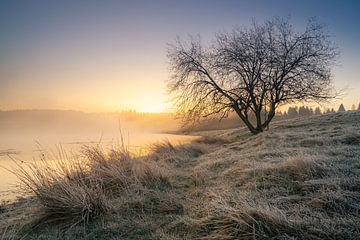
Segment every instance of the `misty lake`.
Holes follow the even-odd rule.
[[[144,152],[151,143],[168,140],[174,144],[180,144],[188,142],[197,137],[196,136],[169,134],[163,133],[159,130],[149,129],[145,127],[141,127],[131,124],[123,124],[120,131],[117,123],[113,121],[109,121],[105,124],[95,125],[90,128],[77,129],[72,126],[68,128],[64,125],[55,127],[43,128],[15,127],[5,128],[3,121],[0,136],[0,201],[12,199],[16,196],[17,187],[19,183],[17,177],[10,171],[16,168],[18,164],[25,166],[29,162],[39,160],[42,151],[46,151],[56,158],[59,148],[70,154],[76,154],[80,152],[82,146],[87,145],[96,145],[100,143],[104,150],[120,144],[122,139],[124,143],[130,151],[139,152]]]

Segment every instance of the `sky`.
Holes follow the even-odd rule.
[[[171,102],[166,90],[166,81],[170,75],[166,53],[167,43],[173,42],[177,36],[184,39],[190,35],[201,34],[203,41],[210,41],[217,32],[230,30],[236,26],[247,26],[254,19],[259,22],[275,17],[290,17],[295,28],[301,31],[309,18],[316,17],[318,21],[327,24],[327,29],[332,35],[341,52],[338,65],[333,68],[335,88],[346,90],[341,99],[334,101],[334,105],[343,102],[348,109],[353,104],[359,105],[360,98],[360,1],[340,0],[336,1],[326,0],[263,0],[235,1],[187,0],[177,1],[171,0],[155,1],[67,0],[58,1],[52,0],[0,0],[0,110],[21,109],[70,109],[88,111],[117,111],[131,109],[141,112],[158,112],[171,110]]]

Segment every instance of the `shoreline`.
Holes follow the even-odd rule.
[[[346,239],[356,236],[356,231],[360,217],[352,213],[359,209],[360,192],[355,187],[360,181],[358,172],[360,148],[360,139],[359,130],[360,112],[350,112],[298,119],[274,124],[270,130],[256,135],[249,134],[245,128],[206,132],[203,137],[185,144],[175,146],[168,142],[154,144],[150,155],[133,159],[122,152],[105,153],[90,149],[89,153],[91,166],[91,179],[104,187],[99,189],[94,185],[86,185],[87,174],[74,178],[67,178],[66,189],[78,189],[65,197],[76,202],[78,192],[84,191],[85,206],[77,210],[60,204],[58,196],[65,196],[61,189],[54,186],[51,181],[39,186],[45,192],[38,192],[43,200],[34,198],[10,205],[2,205],[2,217],[8,225],[15,222],[24,224],[19,234],[26,234],[34,239],[40,235],[48,237],[59,236],[63,239],[72,239],[75,235],[79,239],[85,239],[91,234],[97,239],[120,236],[125,239],[161,239],[170,240],[175,236],[180,239],[215,238],[220,239],[254,233],[271,238],[278,238],[284,236],[330,239],[334,237]],[[80,225],[75,225],[69,230],[63,231],[61,226],[72,219],[51,224],[45,219],[38,217],[51,212],[61,206],[62,214],[82,221]],[[83,222],[81,212],[91,207],[85,216],[90,220]],[[59,215],[46,215],[48,219],[56,219]],[[317,222],[311,219],[322,219]]]

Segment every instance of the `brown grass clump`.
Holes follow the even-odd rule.
[[[180,164],[186,162],[203,154],[207,152],[207,146],[202,144],[197,143],[193,143],[175,146],[167,140],[162,142],[156,143],[150,146],[151,157],[156,161],[162,161],[170,163]]]
[[[167,177],[162,169],[154,165],[155,163],[139,157],[137,158],[130,156],[129,152],[123,149],[113,149],[107,154],[99,147],[84,147],[81,158],[75,159],[71,159],[64,153],[60,153],[58,159],[54,161],[46,160],[45,154],[42,155],[42,159],[38,162],[34,162],[23,166],[19,165],[19,169],[15,173],[24,185],[26,191],[30,192],[36,196],[41,206],[42,213],[38,223],[46,222],[67,223],[71,224],[84,223],[88,223],[95,219],[100,218],[108,212],[109,208],[109,197],[121,191],[139,191],[145,187],[157,188],[169,185]]]
[[[360,134],[352,133],[353,134],[348,134],[344,136],[341,140],[342,143],[348,145],[360,145]]]
[[[222,199],[215,203],[209,216],[203,220],[199,239],[222,239],[226,240],[245,239],[284,239],[297,236],[301,230],[300,226],[293,223],[286,219],[280,210],[264,207],[258,204],[256,206],[251,206],[248,202],[243,199],[238,199],[234,201],[226,201]]]
[[[318,193],[309,200],[308,205],[314,209],[319,210],[325,212],[330,215],[334,215],[338,214],[345,215],[358,215],[360,212],[360,193],[351,192],[347,192],[333,191],[326,190]]]
[[[184,206],[181,203],[177,197],[167,193],[160,193],[152,191],[140,196],[133,197],[128,199],[130,200],[122,203],[120,207],[125,214],[131,211],[138,212],[136,213],[159,214],[165,215],[168,214],[183,214],[184,210]]]
[[[204,136],[198,139],[197,139],[193,141],[197,143],[210,144],[227,144],[232,142],[228,139],[220,137],[212,136]]]
[[[107,200],[101,182],[94,178],[91,178],[88,173],[88,169],[83,167],[81,163],[68,159],[60,158],[54,162],[46,162],[45,157],[39,162],[30,163],[25,166],[19,166],[19,168],[15,173],[24,185],[25,189],[35,195],[41,205],[42,213],[39,222],[83,223],[87,223],[95,219],[104,215],[109,209]]]
[[[151,161],[144,157],[132,157],[129,152],[119,149],[112,149],[107,155],[103,150],[98,147],[85,147],[83,150],[83,154],[88,160],[89,171],[93,178],[99,179],[107,190],[113,191],[126,190],[131,190],[131,189],[143,186],[150,187],[159,187],[168,185],[168,178],[164,170]]]
[[[4,229],[1,231],[0,232],[0,240],[15,240],[19,239],[19,226],[15,225],[11,226],[9,226]],[[23,239],[22,237],[21,239]]]
[[[281,163],[273,164],[265,164],[261,167],[243,171],[231,172],[228,173],[229,177],[236,177],[235,174],[239,175],[238,180],[238,184],[243,186],[246,189],[276,189],[276,191],[282,191],[294,193],[301,191],[300,182],[310,179],[322,178],[328,174],[328,168],[320,161],[310,156],[304,155],[298,155],[289,157]]]
[[[300,146],[305,147],[310,147],[323,146],[324,144],[324,142],[320,139],[305,139],[300,142]]]
[[[310,156],[302,155],[298,156],[296,156],[290,157],[280,165],[279,170],[287,173],[294,177],[298,180],[302,180],[310,178],[321,178],[327,175],[328,171],[328,170],[322,162],[317,160]]]
[[[44,186],[38,187],[36,194],[42,205],[45,215],[42,220],[46,220],[48,222],[68,222],[82,223],[81,222],[87,223],[105,214],[108,210],[108,206],[106,197],[102,188],[98,183],[86,183],[79,179],[79,181],[75,182],[70,181],[64,182],[53,183],[52,186]]]

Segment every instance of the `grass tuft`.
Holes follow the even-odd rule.
[[[220,137],[212,136],[204,136],[200,138],[195,140],[194,142],[199,143],[208,144],[212,145],[213,144],[217,144],[221,145],[222,144],[227,144],[232,142],[228,139]]]
[[[360,145],[360,134],[352,133],[353,134],[349,134],[345,135],[341,141],[343,144],[350,145]]]
[[[102,184],[99,180],[90,176],[87,168],[83,166],[80,162],[69,159],[64,159],[64,155],[60,155],[60,158],[52,162],[46,162],[45,157],[39,162],[33,162],[23,166],[19,165],[18,169],[15,173],[23,184],[26,190],[36,196],[41,206],[41,210],[40,217],[37,224],[45,222],[53,222],[67,224],[89,223],[93,220],[102,216],[107,212],[109,208]]]
[[[43,223],[59,223],[67,225],[75,225],[81,223],[87,224],[102,217],[109,212],[110,207],[109,198],[115,194],[126,191],[130,192],[139,191],[144,188],[157,188],[168,185],[168,179],[163,170],[155,165],[155,163],[140,157],[136,158],[130,156],[129,152],[121,149],[113,149],[107,154],[99,147],[84,147],[80,158],[76,159],[71,159],[63,153],[59,153],[58,159],[53,161],[46,160],[45,153],[40,161],[30,163],[25,166],[19,165],[18,169],[15,173],[24,185],[26,191],[31,193],[36,196],[41,206],[40,218],[36,221],[35,225]]]
[[[324,142],[320,139],[305,139],[301,141],[300,144],[301,147],[312,147],[323,146],[324,144]]]
[[[133,191],[131,189],[142,187],[148,187],[153,188],[165,186],[169,184],[167,175],[166,175],[165,170],[156,165],[157,164],[144,157],[131,157],[129,152],[119,149],[113,149],[107,154],[98,147],[86,147],[83,151],[84,155],[88,160],[89,171],[93,178],[99,179],[107,191],[112,192],[117,192],[125,190]]]
[[[161,161],[169,163],[173,163],[177,165],[185,163],[206,153],[209,149],[203,144],[197,143],[193,143],[175,146],[167,140],[162,142],[156,143],[150,146],[151,157],[156,161]]]
[[[223,199],[221,199],[212,206],[212,210],[208,217],[203,220],[199,239],[222,239],[226,240],[245,239],[276,239],[299,236],[298,235],[301,229],[299,225],[293,223],[285,218],[285,216],[279,210],[266,207],[257,204],[256,207],[251,205],[243,199],[227,201]]]

